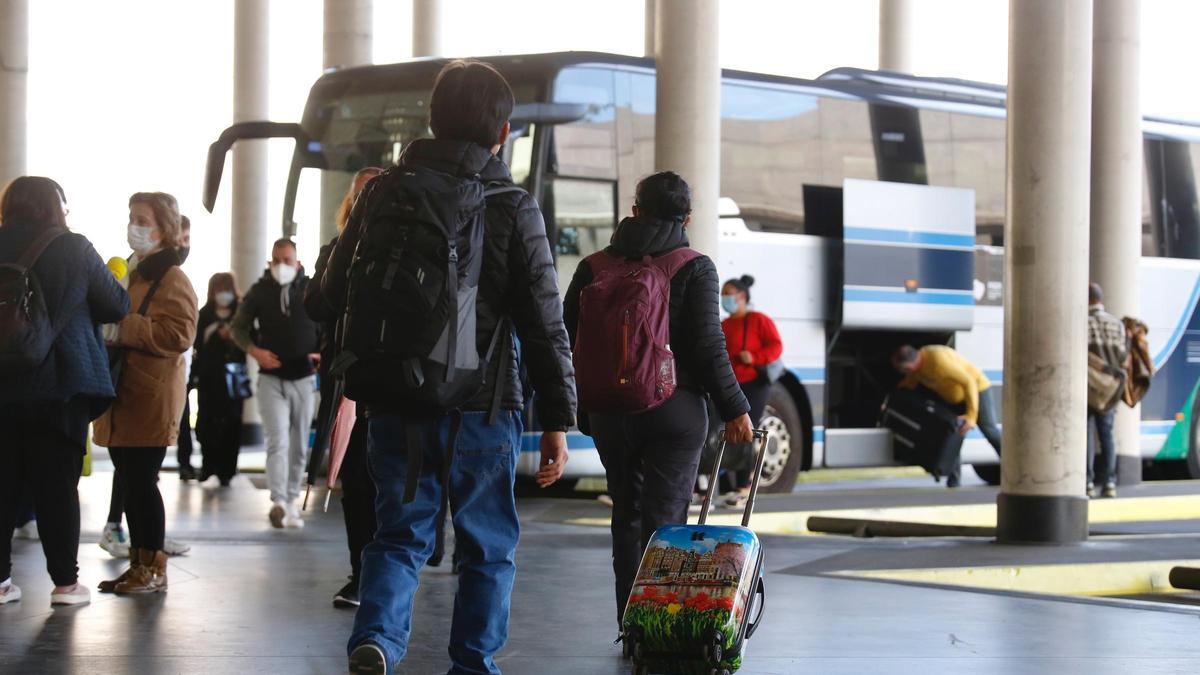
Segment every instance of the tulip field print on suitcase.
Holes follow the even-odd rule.
[[[760,447],[756,457],[754,479],[741,526],[706,525],[709,506],[715,497],[717,481],[712,481],[697,525],[667,525],[654,533],[645,552],[622,621],[622,639],[627,654],[633,659],[635,675],[654,673],[713,675],[731,674],[741,668],[746,644],[759,624],[764,609],[763,552],[759,539],[748,527],[767,445],[767,432],[754,431]],[[717,458],[718,465],[725,446],[723,439]]]

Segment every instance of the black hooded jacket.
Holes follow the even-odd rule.
[[[485,244],[477,322],[477,339],[484,352],[499,320],[510,317],[517,337],[507,359],[493,359],[485,381],[496,382],[498,364],[503,361],[508,369],[501,401],[503,410],[522,410],[524,405],[519,366],[524,365],[537,396],[535,406],[543,430],[564,431],[574,424],[576,403],[573,368],[554,264],[542,215],[536,201],[522,190],[494,195],[487,202]],[[413,142],[402,156],[401,166],[420,166],[462,177],[477,176],[487,184],[513,185],[509,169],[486,148],[470,142],[424,139]],[[347,276],[362,225],[362,206],[370,200],[370,191],[379,179],[374,179],[364,190],[333,249],[321,279],[323,295],[336,316],[344,310]],[[488,384],[463,409],[474,411],[489,410],[493,391]],[[371,410],[403,410],[404,400],[371,405]]]
[[[709,394],[724,422],[749,412],[749,405],[733,373],[720,323],[718,304],[720,286],[716,267],[709,257],[701,255],[682,266],[671,280],[669,319],[671,347],[676,356],[676,364],[680,385],[701,389]],[[613,255],[630,259],[638,259],[648,255],[657,257],[689,244],[682,222],[642,216],[624,219],[615,231],[607,251]],[[590,265],[585,260],[580,262],[570,284],[565,301],[565,318],[573,345],[578,324],[580,291],[594,279]]]
[[[307,313],[303,300],[309,280],[301,267],[295,279],[285,287],[280,285],[268,270],[246,293],[239,306],[232,325],[234,339],[238,346],[248,352],[252,346],[257,346],[277,354],[282,364],[281,368],[259,371],[286,380],[296,380],[312,375],[317,371],[309,355],[319,352],[320,344],[320,326]]]

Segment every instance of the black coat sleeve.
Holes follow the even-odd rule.
[[[517,334],[521,342],[524,363],[535,391],[538,418],[546,431],[564,431],[575,423],[576,397],[574,374],[568,335],[563,319],[563,306],[559,293],[557,277],[541,212],[533,198],[525,195],[517,209],[512,237],[508,252],[509,286],[509,305]]]
[[[93,321],[97,323],[116,323],[122,320],[129,311],[130,299],[125,289],[120,285],[90,242],[85,241],[82,254],[83,268],[87,270],[88,287],[87,294],[87,304]]]
[[[723,421],[729,421],[749,412],[749,404],[734,374],[727,352],[724,334],[721,328],[718,306],[720,284],[717,270],[711,259],[702,255],[683,268],[682,273],[689,274],[684,283],[683,311],[684,331],[689,337],[685,359],[690,372],[698,379],[712,399]]]
[[[333,322],[337,320],[338,314],[328,301],[323,291],[323,280],[327,270],[331,254],[337,240],[336,238],[328,244],[321,247],[315,266],[313,275],[305,289],[303,297],[303,303],[308,316],[316,322]]]
[[[578,328],[580,295],[583,288],[593,281],[594,275],[587,260],[580,260],[568,288],[564,301],[564,320],[572,348],[575,344]]]

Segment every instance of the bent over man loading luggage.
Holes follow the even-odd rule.
[[[369,464],[378,492],[376,538],[363,552],[359,608],[349,645],[351,673],[390,673],[407,651],[419,572],[433,551],[439,511],[450,507],[462,566],[450,637],[451,673],[500,673],[492,657],[506,644],[519,527],[513,488],[522,432],[522,395],[513,330],[537,398],[537,414],[542,425],[540,485],[551,485],[561,476],[567,456],[565,432],[575,421],[574,377],[554,267],[541,213],[532,196],[514,186],[508,168],[495,155],[507,139],[514,96],[502,76],[486,64],[458,61],[448,64],[437,78],[430,101],[430,126],[436,139],[413,141],[397,166],[368,183],[330,257],[322,288],[333,308],[343,311],[340,352],[331,370],[346,374],[346,395],[368,408]]]

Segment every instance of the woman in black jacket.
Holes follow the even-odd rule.
[[[230,325],[237,310],[239,300],[235,277],[231,272],[213,274],[208,284],[207,303],[200,309],[192,372],[192,379],[198,391],[198,411],[197,434],[203,453],[203,461],[199,481],[203,482],[213,475],[217,476],[222,487],[228,486],[237,470],[244,400],[249,396],[249,378],[246,372],[246,354],[233,341]]]
[[[702,450],[707,435],[708,419],[705,395],[711,396],[731,442],[751,442],[752,434],[747,400],[738,384],[728,358],[718,310],[719,285],[716,267],[709,257],[701,255],[682,265],[671,279],[669,316],[671,348],[675,357],[677,388],[675,394],[658,408],[639,414],[607,414],[580,412],[580,420],[588,424],[606,470],[608,486],[614,504],[611,527],[619,625],[645,547],[655,530],[666,524],[685,523]],[[685,180],[671,171],[648,176],[637,186],[634,216],[619,223],[606,253],[628,259],[657,257],[689,245],[686,229],[690,221],[691,191]],[[593,281],[593,271],[585,259],[576,270],[564,302],[564,318],[573,347],[577,337],[581,290]]]
[[[22,486],[31,486],[48,571],[55,585],[50,600],[55,605],[85,604],[91,600],[87,588],[78,583],[77,555],[80,529],[80,511],[77,486],[81,472],[88,424],[110,405],[115,395],[99,324],[120,321],[128,311],[129,298],[85,236],[66,231],[66,198],[60,186],[46,177],[18,177],[0,198],[0,263],[14,263],[34,247],[45,244],[42,254],[30,265],[54,333],[54,341],[44,360],[32,370],[0,374],[0,521],[0,605],[21,599],[21,590],[11,583],[11,536]]]

